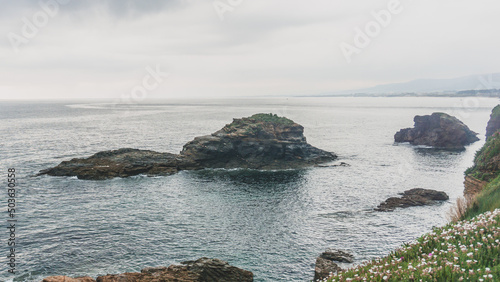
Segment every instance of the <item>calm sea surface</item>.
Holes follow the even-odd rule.
[[[168,265],[205,256],[223,259],[238,267],[253,271],[256,281],[312,281],[315,258],[328,247],[350,250],[355,255],[356,263],[384,255],[402,244],[446,223],[446,214],[457,197],[463,194],[463,171],[472,164],[474,153],[483,145],[485,129],[492,108],[499,99],[449,98],[284,98],[278,99],[178,101],[149,104],[115,106],[99,103],[39,102],[0,102],[0,164],[1,174],[5,176],[10,166],[19,171],[19,181],[16,237],[17,273],[15,277],[7,274],[8,232],[0,232],[0,280],[37,281],[50,275],[95,276],[111,273],[134,272],[148,266]],[[168,177],[137,177],[99,181],[86,181],[65,177],[29,177],[39,171],[75,157],[86,157],[99,151],[127,147],[177,153],[185,143],[197,136],[212,133],[236,118],[263,112],[285,116],[304,126],[308,142],[315,146],[339,154],[338,162],[346,162],[352,166],[279,171],[233,170],[207,170],[184,172]],[[445,111],[456,116],[480,135],[481,140],[470,146],[463,152],[451,152],[393,144],[393,136],[399,129],[413,126],[413,116]],[[390,213],[373,212],[373,208],[390,196],[414,187],[428,188],[445,191],[450,195],[450,201],[439,205],[411,208]],[[3,176],[2,189],[2,227],[7,223],[6,180]]]

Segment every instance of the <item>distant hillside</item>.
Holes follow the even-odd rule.
[[[500,72],[495,74],[479,75],[474,75],[457,78],[445,79],[420,79],[402,83],[386,84],[368,88],[327,93],[322,94],[317,96],[335,96],[339,95],[343,96],[347,95],[364,96],[377,96],[381,95],[386,96],[418,96],[424,94],[431,94],[430,96],[448,95],[455,96],[479,95],[486,96],[498,96],[500,93]]]

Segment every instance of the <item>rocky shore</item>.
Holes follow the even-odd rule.
[[[66,176],[75,176],[80,179],[101,180],[117,177],[125,177],[143,174],[151,176],[161,176],[174,174],[181,170],[194,170],[206,168],[238,168],[261,169],[290,169],[308,167],[335,160],[337,156],[333,153],[319,149],[307,143],[303,133],[305,128],[289,119],[271,114],[257,114],[247,118],[235,119],[220,130],[210,135],[198,137],[184,145],[183,150],[178,154],[165,153],[127,148],[97,153],[88,158],[76,158],[68,161],[64,161],[55,167],[39,171],[37,175]]]
[[[407,128],[399,131],[394,135],[395,142],[408,142],[413,145],[422,145],[431,146],[439,149],[458,150],[463,150],[465,145],[468,145],[479,140],[476,133],[472,131],[458,119],[445,113],[434,113],[430,115],[420,116],[414,116],[414,128]]]
[[[65,276],[53,276],[43,279],[42,282],[233,282],[237,281],[246,282],[253,282],[253,273],[230,265],[226,262],[218,259],[205,258],[201,258],[195,261],[190,261],[182,262],[181,265],[171,265],[168,267],[150,267],[142,269],[140,273],[128,273],[100,276],[95,279],[87,276],[85,277],[72,278]]]

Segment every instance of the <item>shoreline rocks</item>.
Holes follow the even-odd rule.
[[[95,279],[88,277],[72,278],[64,276],[53,276],[43,279],[42,282],[144,282],[149,281],[178,282],[182,281],[187,282],[231,282],[235,281],[248,282],[253,282],[253,273],[233,266],[226,262],[218,259],[206,258],[204,257],[194,261],[186,261],[181,263],[181,265],[171,265],[168,267],[150,267],[142,269],[140,273],[128,273],[100,276]]]
[[[342,270],[334,261],[338,262],[351,263],[353,262],[354,257],[353,255],[341,250],[328,249],[324,252],[316,259],[314,281],[320,281],[331,276],[331,275],[336,273]]]
[[[431,146],[439,149],[458,150],[464,150],[466,146],[479,140],[476,133],[472,131],[458,119],[445,113],[434,113],[430,115],[420,116],[414,116],[414,128],[410,128],[402,129],[395,134],[394,138],[396,143],[404,142],[408,142],[413,145],[422,145]]]
[[[445,192],[428,189],[419,188],[415,188],[406,191],[402,193],[402,197],[391,197],[379,205],[374,211],[382,211],[384,212],[393,211],[397,208],[406,208],[416,206],[420,206],[433,204],[438,201],[445,201],[449,199],[449,196]]]
[[[210,135],[198,137],[184,145],[183,150],[178,154],[165,153],[127,148],[115,150],[99,152],[87,158],[75,158],[71,160],[62,162],[55,167],[39,171],[37,175],[66,176],[75,176],[80,179],[97,180],[110,179],[116,177],[125,177],[143,174],[150,176],[164,176],[174,174],[181,170],[194,170],[208,168],[288,169],[301,168],[315,165],[335,160],[337,156],[333,153],[319,149],[308,144],[303,134],[304,128],[300,125],[286,118],[270,114],[257,114],[247,118],[235,119],[220,130]]]

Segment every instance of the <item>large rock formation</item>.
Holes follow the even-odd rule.
[[[445,201],[449,199],[449,196],[445,192],[437,191],[429,189],[418,188],[414,188],[406,191],[402,193],[402,197],[393,197],[389,198],[384,202],[379,205],[375,210],[378,211],[392,211],[397,208],[404,208],[416,206],[420,206],[432,204],[438,201]]]
[[[500,129],[500,105],[497,105],[497,106],[493,108],[491,115],[486,128],[486,137],[490,137],[491,136]]]
[[[100,276],[95,280],[89,277],[79,278],[71,278],[64,276],[55,276],[46,278],[41,282],[132,282],[235,282],[233,281],[249,282],[253,281],[253,273],[230,265],[226,262],[218,259],[202,258],[195,261],[182,262],[181,265],[171,265],[168,267],[150,267],[141,270],[141,273],[125,273],[121,274]]]
[[[408,142],[414,145],[422,145],[433,146],[434,148],[460,150],[465,149],[464,145],[468,145],[479,140],[476,133],[472,131],[458,119],[445,113],[433,113],[432,115],[418,116],[414,116],[414,128],[410,128],[402,129],[394,135],[395,142]]]
[[[210,135],[198,137],[184,146],[181,155],[193,161],[194,168],[238,168],[271,169],[292,168],[303,167],[333,160],[337,157],[331,153],[323,151],[308,144],[303,134],[304,128],[288,119],[267,114],[258,114],[248,118],[237,119],[220,130]]]
[[[182,170],[190,170],[206,168],[240,168],[263,169],[285,169],[306,167],[334,160],[337,156],[332,153],[321,150],[308,144],[303,134],[304,127],[286,118],[270,114],[257,114],[247,118],[237,119],[220,130],[210,135],[198,137],[186,144],[180,154],[161,153],[152,151],[132,149],[122,149],[97,153],[88,158],[76,158],[68,161],[64,161],[55,167],[40,171],[38,175],[65,176],[76,176],[80,179],[102,180],[117,177],[126,177],[140,174],[151,175],[169,175]]]

